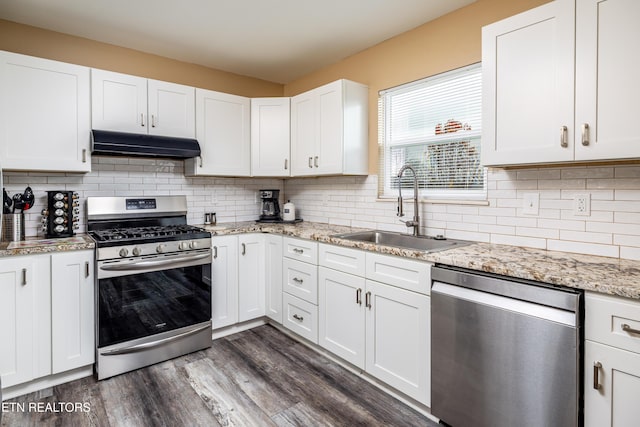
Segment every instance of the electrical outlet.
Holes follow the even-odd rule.
[[[528,215],[539,215],[539,193],[524,193],[523,196],[523,214]]]
[[[580,193],[574,195],[573,202],[574,200],[573,207],[574,215],[581,216],[590,216],[590,193]]]

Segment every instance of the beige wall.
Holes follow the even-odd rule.
[[[282,96],[284,85],[226,72],[125,48],[16,23],[0,19],[0,49],[34,56],[135,75],[245,96],[257,97],[262,96]]]
[[[547,2],[548,0],[479,0],[472,4],[370,48],[333,65],[324,68],[285,85],[284,92],[287,97],[341,78],[345,78],[369,85],[369,172],[377,175],[378,162],[377,119],[377,95],[379,91],[385,89],[481,61],[481,30],[483,26]]]

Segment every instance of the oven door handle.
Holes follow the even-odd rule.
[[[205,259],[210,257],[212,253],[208,252],[203,254],[186,256],[167,259],[138,261],[131,263],[117,263],[106,265],[102,265],[98,268],[105,271],[117,271],[140,270],[146,270],[150,268],[159,267],[165,268],[166,267],[178,267],[183,265],[183,264]]]
[[[209,322],[207,325],[198,327],[187,331],[177,335],[145,343],[125,347],[121,347],[101,352],[101,355],[108,356],[118,355],[138,352],[148,350],[162,345],[197,333],[211,328],[211,324]]]

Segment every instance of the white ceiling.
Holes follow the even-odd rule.
[[[179,60],[279,83],[287,83],[322,67],[339,61],[349,56],[468,4],[476,0],[0,0],[0,18],[155,54]]]

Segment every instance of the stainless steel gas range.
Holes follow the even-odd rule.
[[[96,242],[96,337],[96,375],[99,380],[211,346],[211,234],[200,228],[186,224],[187,205],[185,196],[150,196],[146,197],[88,197],[87,202],[87,221],[89,234]]]

